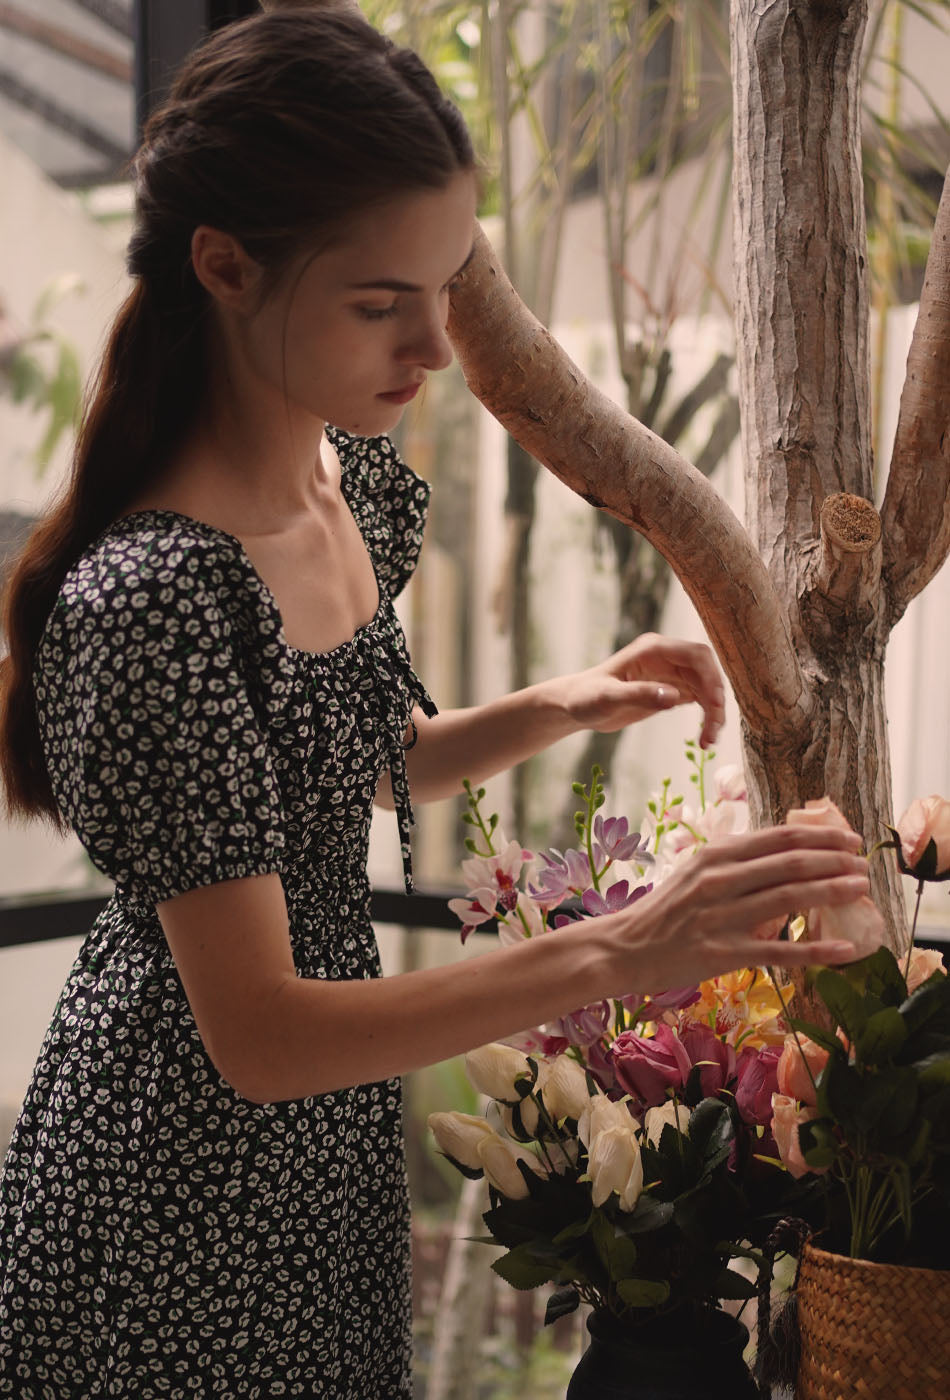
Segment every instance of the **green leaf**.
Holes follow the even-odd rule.
[[[837,1052],[842,1052],[843,1048],[840,1040],[829,1030],[814,1023],[798,1019],[793,1017],[789,1023],[792,1029],[832,1053]]]
[[[830,1119],[816,1119],[800,1124],[798,1129],[799,1143],[803,1156],[808,1166],[818,1170],[828,1167],[832,1164],[838,1155],[839,1147],[833,1132],[833,1126]]]
[[[867,1020],[867,1014],[861,997],[849,980],[840,973],[823,967],[815,976],[815,987],[837,1024],[843,1028],[851,1041],[855,1041],[863,1030]]]
[[[934,980],[926,982],[912,993],[899,1008],[910,1034],[914,1034],[930,1022],[944,1020],[946,1027],[950,1031],[950,977],[939,977]]]
[[[715,1278],[713,1286],[714,1293],[717,1298],[725,1300],[735,1300],[754,1298],[757,1291],[755,1281],[746,1278],[734,1270],[724,1269]]]
[[[491,1268],[506,1282],[516,1289],[524,1291],[538,1287],[552,1280],[558,1272],[558,1262],[542,1262],[536,1259],[529,1244],[523,1244],[518,1246],[499,1258],[492,1262]]]
[[[573,1222],[553,1236],[552,1243],[557,1246],[584,1236],[592,1229],[593,1221],[593,1214]]]
[[[570,1286],[556,1290],[550,1296],[547,1303],[544,1320],[544,1325],[550,1325],[562,1317],[570,1314],[576,1310],[580,1302],[580,1296],[576,1288]]]
[[[945,1085],[950,1085],[950,1054],[943,1053],[930,1055],[917,1062],[911,1067],[915,1072],[920,1083],[928,1087],[935,1087]]]
[[[643,1279],[622,1279],[617,1285],[617,1291],[622,1301],[630,1307],[639,1308],[651,1308],[660,1306],[668,1299],[670,1292],[669,1282]]]
[[[599,1207],[593,1211],[591,1234],[598,1256],[612,1279],[627,1277],[634,1271],[637,1258],[637,1250],[634,1243],[625,1232],[618,1228]]]
[[[659,1201],[646,1194],[641,1194],[635,1209],[630,1215],[627,1222],[627,1231],[632,1234],[652,1232],[665,1226],[673,1218],[674,1204],[670,1201]]]
[[[877,1065],[894,1058],[908,1037],[907,1025],[897,1007],[890,1006],[878,1011],[869,1018],[864,1029],[855,1041],[855,1050],[859,1059],[867,1064]]]

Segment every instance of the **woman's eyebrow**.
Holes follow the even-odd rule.
[[[347,284],[347,288],[351,290],[383,290],[407,293],[417,293],[423,290],[421,286],[396,279],[376,279],[368,281]],[[474,243],[469,253],[459,268],[448,280],[452,281],[461,274],[471,261],[475,253]]]

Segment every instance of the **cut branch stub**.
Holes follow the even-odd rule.
[[[940,568],[950,551],[950,280],[950,174],[948,170],[935,225],[901,399],[898,425],[882,513],[885,535],[883,572],[887,596],[888,624],[893,626],[908,604]]]
[[[696,607],[731,682],[744,720],[754,732],[798,734],[809,725],[812,701],[791,641],[785,611],[745,529],[706,478],[675,450],[595,388],[523,304],[503,272],[484,233],[477,230],[474,257],[452,291],[448,331],[469,388],[528,452],[583,498],[635,528],[668,560]]]
[[[825,498],[820,511],[821,549],[802,608],[810,629],[817,619],[820,633],[835,632],[837,623],[847,620],[847,625],[869,621],[876,616],[882,553],[881,545],[882,529],[880,517],[871,502],[851,493],[835,493]]]

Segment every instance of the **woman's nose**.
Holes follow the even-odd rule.
[[[436,370],[445,368],[453,361],[453,351],[441,316],[434,315],[418,326],[416,332],[407,342],[399,357],[419,364],[428,370]]]

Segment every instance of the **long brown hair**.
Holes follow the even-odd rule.
[[[189,57],[166,101],[150,118],[134,162],[135,222],[127,257],[134,284],[113,325],[78,436],[70,477],[59,500],[26,543],[5,587],[2,621],[10,651],[0,662],[0,766],[10,815],[45,816],[62,826],[47,774],[31,676],[44,628],[64,578],[84,550],[142,492],[188,433],[204,395],[206,297],[189,259],[192,233],[202,223],[229,232],[274,279],[304,249],[323,246],[343,232],[350,218],[403,192],[444,187],[457,171],[476,168],[472,146],[462,118],[415,53],[392,44],[349,8],[314,11],[287,9],[257,16],[217,31]]]

